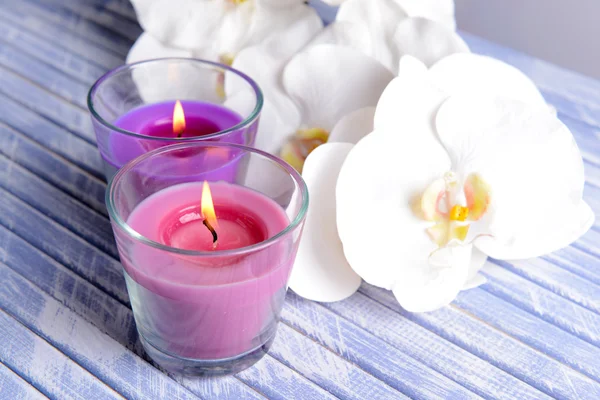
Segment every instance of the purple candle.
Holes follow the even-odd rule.
[[[92,87],[88,96],[88,103],[97,139],[97,144],[104,163],[107,180],[128,162],[149,151],[168,145],[192,141],[216,141],[253,146],[263,102],[261,91],[251,79],[242,73],[220,64],[194,59],[158,59],[122,66],[101,77]],[[200,169],[204,175],[198,176],[199,180],[219,178],[230,181],[237,168],[235,161],[228,157],[222,165],[225,171],[216,171],[220,165],[216,164]],[[180,125],[174,125],[174,112],[177,98],[181,100]],[[222,85],[222,76],[226,76],[228,90],[224,93]],[[196,175],[191,169],[190,174]]]
[[[213,134],[236,127],[244,120],[239,114],[223,106],[211,103],[192,101],[184,101],[180,102],[183,112],[180,120],[174,119],[175,107],[179,102],[172,101],[142,106],[131,110],[115,121],[115,126],[119,128],[152,138],[148,139],[125,135],[115,132],[110,135],[108,152],[101,152],[104,160],[113,169],[113,173],[131,160],[147,152],[166,145],[177,143],[177,139],[186,138],[203,138],[210,141],[217,141],[217,138],[209,138]],[[227,142],[238,144],[245,144],[244,129],[232,131],[227,137]],[[231,168],[212,172],[220,174],[219,179],[228,180],[235,171]],[[155,140],[155,138],[163,138],[166,140]],[[215,165],[213,169],[218,169],[219,165]],[[212,174],[211,179],[217,178]],[[204,176],[198,178],[204,180]]]

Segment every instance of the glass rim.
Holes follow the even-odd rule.
[[[308,209],[309,199],[308,187],[299,173],[290,165],[281,159],[271,154],[258,149],[243,145],[228,143],[195,141],[197,142],[167,145],[146,153],[129,162],[116,173],[108,182],[105,194],[105,201],[108,213],[112,221],[131,238],[145,245],[174,254],[186,256],[209,257],[235,255],[241,255],[267,248],[297,228],[305,218]],[[256,244],[235,249],[210,251],[187,250],[166,245],[143,236],[124,221],[120,214],[116,209],[114,200],[115,188],[124,175],[136,166],[152,157],[165,153],[196,146],[203,147],[221,147],[236,148],[245,152],[258,154],[283,168],[292,178],[296,183],[301,194],[301,205],[294,219],[289,222],[286,228],[269,238]]]
[[[166,137],[161,137],[146,135],[123,129],[109,122],[100,115],[95,108],[93,98],[97,90],[104,82],[120,73],[124,71],[129,70],[141,65],[167,61],[190,62],[220,68],[231,72],[245,80],[252,88],[256,97],[256,105],[250,114],[237,124],[227,129],[210,134],[197,137],[184,137],[176,139],[179,142],[185,142],[200,141],[219,137],[235,131],[252,124],[259,116],[264,103],[264,99],[262,91],[256,82],[249,76],[242,72],[227,65],[203,59],[178,57],[166,57],[140,61],[133,63],[125,64],[110,70],[97,79],[91,87],[87,95],[87,106],[93,118],[106,127],[113,131],[130,136],[147,140],[163,141],[173,139]]]

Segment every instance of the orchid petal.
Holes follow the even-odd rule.
[[[394,65],[397,65],[399,59],[404,55],[411,55],[424,62],[427,66],[431,66],[436,62],[449,55],[456,53],[470,52],[467,44],[452,30],[441,24],[425,18],[417,17],[413,18],[408,18],[399,23],[393,37],[393,41],[397,55],[394,59]]]
[[[256,144],[257,148],[273,153],[278,151],[287,137],[292,134],[300,126],[300,114],[298,108],[285,92],[281,81],[281,77],[284,66],[292,56],[306,44],[320,29],[322,23],[313,21],[309,18],[300,20],[290,26],[283,34],[270,38],[260,45],[250,47],[240,52],[233,62],[233,67],[251,76],[262,89],[265,100]],[[228,95],[241,89],[234,80],[225,78],[225,91]]]
[[[462,290],[468,290],[479,286],[485,283],[488,280],[481,274],[479,272],[487,261],[487,255],[476,248],[473,248],[471,255],[471,259],[467,278]]]
[[[444,58],[432,66],[429,72],[429,77],[433,83],[449,95],[468,93],[479,96],[483,94],[487,96],[492,95],[506,97],[537,106],[545,105],[545,100],[533,82],[519,70],[510,65],[487,56],[478,55],[467,53],[457,53]]]
[[[367,0],[348,0],[341,5],[337,14],[335,25],[339,22],[349,22],[362,29],[367,35],[369,39],[369,46],[368,51],[363,47],[358,48],[369,56],[374,58],[393,72],[397,65],[397,61],[390,45],[399,22],[408,17],[406,12],[399,6],[395,0],[379,0],[375,1]]]
[[[556,250],[566,246],[589,229],[594,219],[592,211],[582,199],[584,180],[582,157],[570,131],[545,107],[532,107],[514,100],[503,98],[488,100],[464,96],[453,96],[444,102],[437,114],[436,123],[438,133],[453,162],[453,169],[464,178],[475,172],[484,180],[491,190],[491,200],[485,215],[478,223],[486,224],[490,236],[484,236],[475,240],[475,245],[491,257],[507,259],[536,257]]]
[[[412,206],[429,183],[442,175],[451,165],[441,146],[430,148],[431,143],[427,137],[431,133],[422,131],[423,127],[414,125],[415,131],[410,134],[393,136],[386,132],[376,130],[358,142],[347,157],[339,176],[336,190],[338,230],[347,260],[355,271],[369,283],[390,290],[396,281],[402,278],[406,269],[416,265],[425,265],[430,254],[438,248],[430,239],[425,231],[432,224],[413,212]]]
[[[128,53],[126,61],[128,64],[140,61],[159,58],[178,57],[192,57],[193,55],[192,51],[165,46],[159,41],[147,33],[143,33],[136,41]]]
[[[213,46],[217,49],[219,54],[230,54],[234,55],[244,48],[252,38],[249,31],[252,25],[255,9],[253,3],[248,1],[236,5],[230,8],[223,16],[221,23],[218,28],[217,36]]]
[[[365,107],[357,110],[343,117],[334,127],[329,137],[328,142],[339,142],[355,144],[368,134],[373,131],[373,123],[375,111],[375,107]]]
[[[454,0],[396,0],[396,1],[409,17],[421,17],[441,23],[446,26],[447,29],[453,30],[456,28],[455,15],[455,9]]]
[[[317,127],[330,131],[343,116],[357,109],[375,105],[384,89],[392,78],[391,73],[379,63],[356,50],[347,47],[328,45],[316,45],[296,55],[285,68],[283,74],[283,84],[291,98],[299,105],[303,116],[302,121],[309,127]]]
[[[322,2],[332,6],[339,6],[347,0],[321,0]]]
[[[338,236],[335,218],[335,187],[340,168],[352,146],[346,143],[323,144],[310,154],[306,161],[303,172],[303,177],[308,187],[311,197],[311,202],[307,214],[302,242],[301,241],[290,280],[290,286],[292,290],[301,296],[311,300],[326,302],[330,302],[342,300],[353,294],[361,284],[361,279],[350,267],[345,259],[341,243]]]
[[[362,52],[367,55],[370,55],[371,51],[371,43],[367,26],[357,23],[346,21],[336,21],[328,26],[311,41],[310,46],[315,46],[321,44],[327,44],[345,46],[351,47]]]
[[[440,249],[434,254],[435,264],[433,259],[414,260],[410,265],[402,265],[403,274],[395,283],[392,289],[397,300],[404,309],[410,312],[426,312],[433,311],[449,304],[453,301],[462,288],[467,278],[470,264],[471,245],[450,244]]]
[[[301,0],[258,0],[255,4],[252,21],[248,26],[245,45],[247,47],[262,44],[266,41],[273,40],[277,41],[283,45],[281,51],[286,50],[289,55],[294,54],[307,44],[315,35],[323,29],[323,22],[315,10]],[[285,42],[280,39],[285,36]],[[235,49],[229,51],[236,53]]]
[[[132,77],[140,96],[148,103],[167,101],[175,99],[201,99],[205,101],[219,103],[221,99],[218,92],[219,73],[216,69],[210,72],[198,73],[198,66],[192,63],[181,63],[176,60],[172,62],[153,63],[152,68],[132,67]],[[127,58],[128,63],[149,59],[171,57],[190,57],[191,53],[185,50],[180,50],[166,47],[151,36],[144,32],[131,49]]]
[[[194,50],[210,46],[213,44],[226,11],[225,2],[213,1],[179,0],[175,3],[171,0],[132,0],[140,24],[145,31],[161,42],[169,46]]]

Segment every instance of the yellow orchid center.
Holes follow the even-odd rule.
[[[226,0],[226,1],[235,5],[239,5],[244,3],[248,1],[249,0]]]
[[[486,213],[491,197],[490,188],[479,174],[470,174],[461,187],[455,174],[449,171],[444,177],[433,182],[423,193],[420,199],[420,206],[415,209],[424,220],[435,222],[435,224],[426,230],[431,240],[441,247],[446,245],[453,240],[464,241],[467,237],[471,223],[480,219]],[[461,197],[461,188],[464,195],[464,204],[458,204]]]
[[[321,128],[300,129],[284,144],[280,152],[280,155],[283,160],[287,162],[299,172],[301,172],[305,161],[309,154],[320,145],[327,142],[329,135],[327,131]]]

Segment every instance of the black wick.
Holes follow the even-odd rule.
[[[177,134],[177,138],[181,138],[184,132],[184,129],[180,129],[178,133]]]
[[[206,219],[202,222],[211,233],[213,237],[213,245],[215,245],[218,239],[218,236],[216,231],[211,225],[208,221],[208,219]]]

